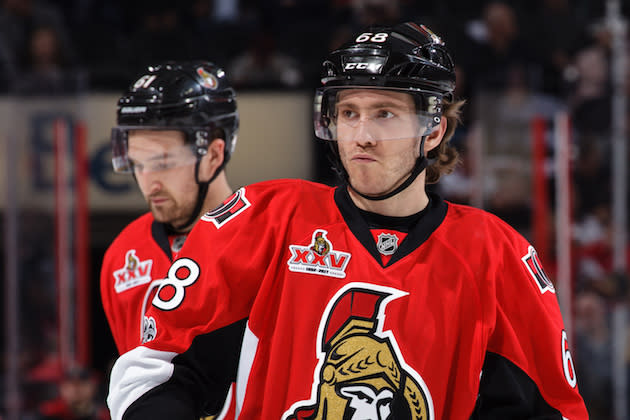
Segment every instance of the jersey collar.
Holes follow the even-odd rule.
[[[387,267],[414,251],[427,240],[443,221],[447,212],[447,204],[440,196],[429,192],[429,203],[422,216],[410,230],[408,235],[385,266]],[[336,188],[334,196],[334,200],[351,232],[377,261],[381,263],[381,258],[367,223],[356,206],[350,198],[346,184]]]
[[[153,220],[151,227],[151,231],[153,239],[158,246],[159,246],[169,259],[171,261],[173,260],[173,256],[171,251],[170,242],[168,238],[168,227],[166,224]]]

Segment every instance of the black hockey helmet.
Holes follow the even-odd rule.
[[[314,103],[314,126],[316,137],[325,140],[338,140],[336,126],[336,105],[339,92],[345,89],[370,89],[389,90],[407,93],[413,97],[420,129],[414,136],[422,137],[421,154],[411,175],[401,186],[387,195],[375,197],[364,197],[374,200],[380,200],[391,197],[406,188],[429,163],[423,153],[424,138],[440,123],[442,116],[442,98],[452,99],[455,86],[455,71],[453,61],[440,37],[424,26],[409,21],[392,27],[380,26],[370,26],[362,32],[354,35],[353,39],[328,55],[322,66],[321,81],[322,85],[316,92]],[[347,174],[339,161],[337,156],[336,169],[347,179]],[[386,140],[389,138],[375,138],[375,140]]]
[[[442,96],[451,94],[455,86],[454,64],[441,39],[426,26],[408,22],[392,27],[394,28],[374,26],[359,34],[352,40],[330,54],[323,65],[322,82],[324,86],[359,86],[388,87],[431,92]]]
[[[206,154],[209,143],[218,132],[225,142],[224,165],[229,161],[236,144],[239,121],[235,91],[228,82],[224,71],[215,64],[205,61],[190,61],[188,62],[167,62],[148,66],[144,72],[138,76],[119,100],[117,110],[117,126],[112,129],[113,167],[116,172],[131,172],[132,168],[127,157],[127,138],[129,130],[138,129],[163,130],[179,130],[185,133],[187,142],[193,145],[195,153],[199,158]]]
[[[236,93],[227,80],[225,72],[219,66],[207,61],[176,62],[168,61],[148,66],[142,74],[138,76],[119,100],[117,110],[117,126],[112,129],[111,139],[112,145],[112,164],[116,172],[133,172],[133,165],[128,156],[128,135],[130,130],[178,130],[185,133],[186,142],[191,148],[195,157],[195,178],[199,188],[195,208],[185,225],[174,227],[178,230],[182,230],[193,224],[202,208],[210,184],[227,164],[235,148],[239,123],[239,115],[237,109]],[[199,164],[203,156],[207,154],[208,145],[215,138],[222,138],[225,143],[223,163],[207,181],[199,181]]]
[[[442,40],[426,26],[408,22],[393,27],[373,26],[358,34],[352,40],[330,54],[323,63],[321,78],[322,87],[317,90],[315,101],[315,129],[317,137],[327,140],[336,140],[336,135],[329,125],[334,122],[336,95],[341,89],[354,88],[368,88],[395,90],[412,94],[415,100],[418,114],[428,117],[427,125],[433,126],[439,123],[441,116],[441,105],[443,97],[451,98],[455,87],[455,75],[454,64]]]

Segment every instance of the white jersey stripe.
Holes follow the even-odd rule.
[[[245,330],[242,344],[236,383],[236,418],[238,418],[242,408],[248,381],[258,346],[259,338],[249,329],[249,321]]]
[[[169,380],[172,375],[174,368],[172,360],[178,353],[153,350],[143,346],[139,346],[121,356],[115,363],[112,369],[109,392],[107,402],[111,415],[112,420],[121,420],[124,413],[128,407],[142,395],[159,385]]]

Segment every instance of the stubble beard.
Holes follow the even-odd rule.
[[[175,226],[179,224],[184,222],[185,214],[185,209],[175,203],[172,198],[164,205],[159,205],[149,204],[150,210],[152,213],[155,220],[161,223],[171,224]]]
[[[347,170],[349,182],[353,189],[365,195],[377,197],[388,193],[396,188],[404,182],[409,177],[413,170],[414,163],[404,162],[400,161],[394,167],[406,166],[407,170],[403,171],[392,171],[385,168],[381,171],[357,168],[349,171]]]

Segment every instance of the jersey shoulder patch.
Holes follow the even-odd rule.
[[[252,205],[247,199],[245,195],[245,187],[242,187],[228,198],[218,207],[206,213],[202,216],[201,220],[208,222],[212,222],[215,226],[218,229],[240,214],[246,209]]]
[[[522,257],[521,259],[538,288],[541,294],[543,294],[548,291],[552,293],[555,293],[554,285],[543,269],[543,268],[537,253],[534,248],[530,244],[527,254]]]

